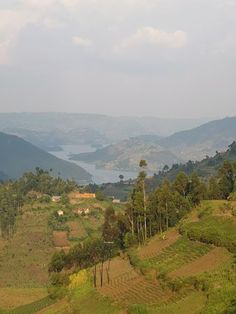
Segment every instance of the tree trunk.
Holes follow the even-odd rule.
[[[143,194],[144,210],[144,237],[146,241],[147,238],[147,219],[146,204],[146,197],[145,184],[145,180],[143,180]]]

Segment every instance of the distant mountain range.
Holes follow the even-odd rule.
[[[158,144],[159,137],[155,136],[141,136],[139,137],[131,138],[127,140],[122,141],[116,144],[107,146],[106,148],[99,149],[95,152],[87,153],[83,153],[71,156],[71,160],[76,160],[88,162],[95,163],[97,167],[108,169],[125,170],[130,170],[134,171],[138,170],[140,160],[145,159],[148,164],[148,170],[152,171],[156,171],[158,169],[162,169],[166,164],[170,166],[174,163],[178,163],[182,161],[175,155],[171,151],[165,150]]]
[[[40,149],[20,138],[16,136],[10,135],[0,132],[0,180],[4,180],[7,178],[12,178],[12,179],[20,177],[24,172],[29,171],[33,171],[37,167],[47,170],[52,169],[52,174],[56,176],[60,176],[66,179],[73,179],[80,183],[87,183],[91,182],[91,175],[83,169],[75,164],[59,159],[48,153]]]
[[[163,138],[153,135],[142,136],[129,139],[97,150],[96,152],[73,155],[70,159],[95,163],[98,167],[102,167],[108,169],[131,170],[136,170],[140,159],[146,159],[148,163],[148,169],[152,171],[158,171],[165,165],[171,166],[173,164],[183,162],[190,160],[202,160],[206,155],[213,156],[215,152],[225,150],[236,138],[236,117],[231,117],[206,123],[196,128],[189,130],[176,133],[168,137]]]
[[[236,138],[236,117],[232,117],[219,120],[212,121],[190,130],[183,131],[176,133],[171,136],[164,138],[159,141],[159,145],[164,149],[168,149],[175,154],[181,159],[186,161],[191,160],[201,160],[207,155],[211,156],[215,154],[216,151],[222,151],[226,149]]]
[[[57,149],[60,145],[79,144],[88,144],[96,147],[110,144],[132,137],[148,134],[163,136],[167,136],[179,131],[189,129],[193,127],[198,126],[210,119],[163,119],[152,117],[113,117],[104,115],[90,114],[66,113],[0,113],[0,131],[10,134],[17,135],[37,146],[50,151]]]

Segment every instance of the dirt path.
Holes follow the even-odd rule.
[[[181,236],[178,232],[177,230],[172,230],[168,232],[167,232],[164,239],[161,239],[159,235],[150,240],[150,241],[147,245],[143,247],[139,250],[138,254],[141,259],[149,259],[159,255],[164,249],[171,245],[178,240]]]
[[[208,272],[214,270],[228,260],[229,260],[230,256],[229,252],[224,248],[221,248],[217,247],[213,249],[208,253],[194,261],[183,266],[177,270],[169,274],[170,278],[185,277],[197,275],[204,272]]]

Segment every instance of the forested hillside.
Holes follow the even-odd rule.
[[[151,178],[148,179],[148,186],[152,189],[158,186],[165,178],[171,180],[171,181],[175,179],[179,172],[184,172],[187,176],[194,172],[200,177],[201,177],[203,181],[208,181],[210,177],[215,175],[222,164],[226,161],[236,161],[236,142],[234,141],[228,148],[225,152],[218,152],[212,157],[206,156],[203,160],[199,161],[190,161],[186,163],[177,164],[173,164],[172,167],[164,167],[163,170],[156,174]]]

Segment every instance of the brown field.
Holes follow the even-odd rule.
[[[36,211],[34,212],[24,212],[24,214],[17,217],[16,226],[16,230],[13,236],[8,240],[4,242],[0,241],[4,245],[0,251],[0,287],[5,288],[5,287],[20,288],[38,288],[47,284],[48,280],[48,264],[54,251],[48,227],[48,219],[49,213],[45,211]]]
[[[182,266],[177,270],[170,273],[169,275],[171,278],[184,277],[192,276],[197,275],[204,272],[208,272],[213,270],[220,266],[224,263],[228,261],[230,259],[230,255],[228,251],[224,248],[217,247],[213,249],[208,253],[194,261]]]
[[[55,247],[60,248],[69,247],[70,245],[69,241],[68,240],[67,232],[65,231],[53,231],[53,242]]]
[[[34,302],[47,296],[47,290],[43,288],[13,288],[0,288],[0,308],[7,310],[13,309],[13,308],[27,304]]]
[[[70,229],[69,236],[75,238],[83,238],[87,236],[87,233],[82,223],[80,222],[82,221],[77,220],[75,221],[70,221],[66,224],[68,225]]]
[[[170,230],[170,231],[166,233],[165,239],[161,239],[160,236],[161,235],[156,236],[148,242],[148,244],[140,249],[138,252],[139,257],[142,259],[147,259],[152,258],[159,255],[163,250],[178,240],[181,236],[176,230]]]
[[[130,264],[128,260],[123,259],[119,258],[116,258],[111,261],[109,275],[110,280],[108,284],[107,274],[106,270],[108,266],[108,262],[104,266],[104,274],[103,287],[100,286],[100,275],[99,271],[100,269],[98,266],[97,287],[98,291],[104,295],[110,297],[114,300],[122,304],[144,304],[142,303],[150,304],[154,304],[166,301],[171,298],[171,293],[166,290],[164,292],[157,281],[149,281],[143,276],[137,273]]]

